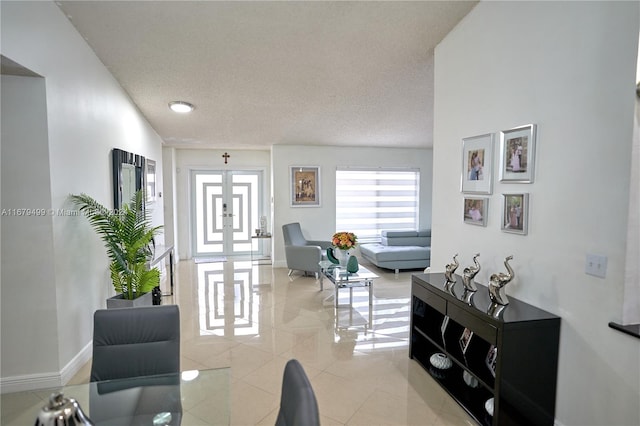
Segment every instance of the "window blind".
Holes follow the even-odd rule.
[[[386,229],[418,229],[419,170],[350,170],[337,169],[336,174],[336,231],[345,231],[354,232],[358,237],[359,243],[379,241],[380,237],[380,231]]]

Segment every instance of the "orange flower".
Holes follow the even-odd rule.
[[[339,249],[347,250],[357,245],[357,237],[354,233],[348,232],[338,232],[333,235],[332,240],[332,244]]]

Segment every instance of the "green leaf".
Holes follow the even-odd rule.
[[[145,209],[143,191],[137,191],[129,204],[124,204],[119,211],[113,211],[107,208],[91,197],[85,194],[71,195],[70,199],[86,217],[90,224],[103,241],[110,261],[110,275],[115,291],[123,294],[124,298],[131,299],[135,296],[139,296],[150,291],[159,284],[160,273],[157,268],[147,270],[147,263],[152,257],[152,246],[154,239],[162,230],[162,226],[153,226],[149,214],[149,210]]]

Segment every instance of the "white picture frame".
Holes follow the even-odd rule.
[[[155,160],[146,159],[145,176],[145,183],[146,203],[149,204],[155,202],[156,198],[157,189],[156,174],[156,164]]]
[[[493,168],[493,155],[494,135],[491,133],[465,138],[462,141],[462,160],[461,193],[492,194]]]
[[[505,232],[523,235],[527,235],[528,231],[529,211],[529,193],[503,193],[503,201],[501,227],[502,231]]]
[[[320,166],[290,166],[290,207],[320,207],[320,192],[321,188],[320,181]]]
[[[496,368],[498,352],[498,348],[494,345],[491,345],[485,359],[485,364],[489,370],[493,377],[497,376],[496,375]]]
[[[535,124],[529,124],[500,132],[500,165],[499,178],[500,182],[513,183],[534,183],[535,156],[537,127]]]
[[[463,222],[469,224],[480,226],[487,226],[487,218],[489,198],[485,197],[467,197],[465,196],[463,200]]]
[[[469,347],[472,338],[474,334],[475,333],[468,328],[465,328],[459,340],[460,348],[463,355],[466,355],[467,350]]]

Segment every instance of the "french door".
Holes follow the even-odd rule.
[[[263,172],[258,170],[241,170],[237,171],[223,170],[191,170],[191,177],[192,197],[191,197],[193,256],[212,255],[235,255],[250,254],[254,247],[254,242],[251,238],[253,231],[260,227],[260,217],[262,213],[262,204]]]

